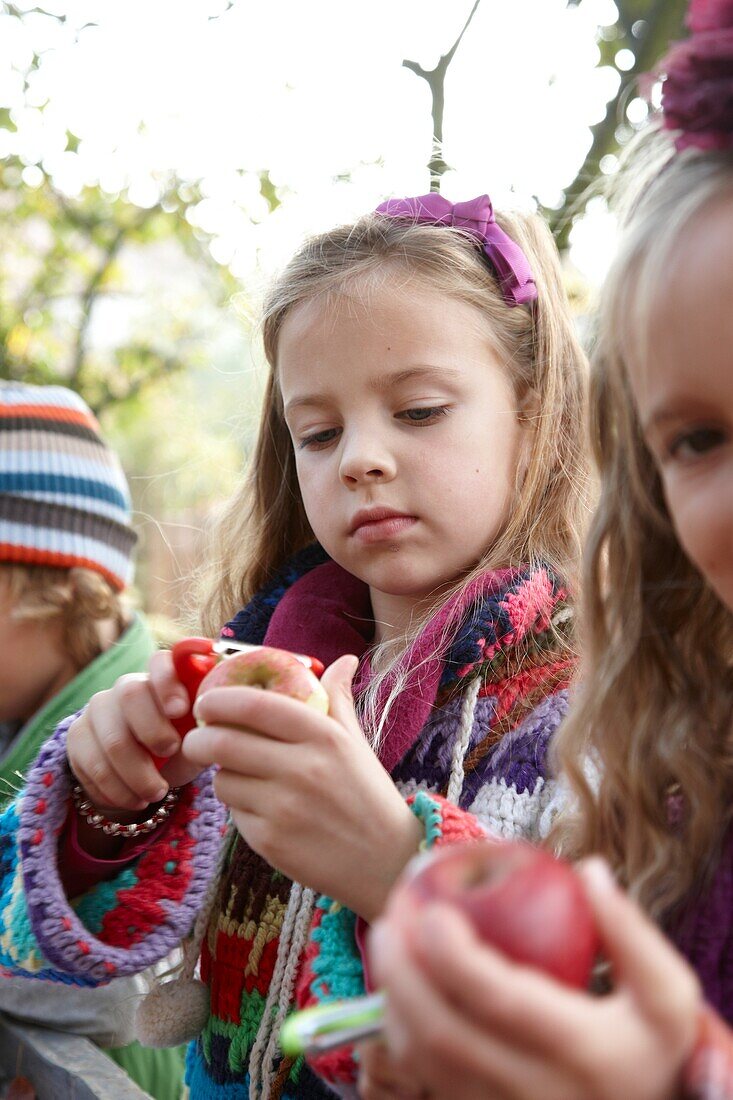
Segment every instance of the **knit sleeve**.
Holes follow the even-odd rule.
[[[28,774],[25,787],[0,817],[0,969],[5,973],[86,986],[101,985],[115,977],[137,973],[167,956],[190,930],[215,868],[224,824],[224,812],[213,792],[211,773],[203,773],[196,782],[183,787],[165,835],[113,878],[95,885],[73,901],[65,895],[59,868],[58,843],[68,812],[72,780],[66,763],[66,734],[72,719],[67,719],[44,746]]]
[[[356,932],[357,915],[324,895],[317,900],[309,940],[297,985],[297,1002],[299,1009],[363,995],[366,991],[365,970]],[[479,839],[487,834],[473,815],[461,810],[438,795],[420,791],[406,800],[422,824],[425,835],[421,847],[424,851],[433,847]],[[358,1070],[352,1047],[347,1047],[308,1060],[310,1067],[331,1085],[354,1083]]]

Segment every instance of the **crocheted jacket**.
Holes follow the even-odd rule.
[[[427,843],[449,843],[484,831],[537,838],[549,827],[555,790],[546,775],[546,748],[565,711],[570,662],[558,641],[570,618],[563,589],[544,569],[502,574],[485,577],[460,609],[460,621],[434,675],[407,685],[398,724],[389,731],[381,758],[425,825]],[[58,870],[58,839],[67,818],[70,784],[64,749],[68,718],[42,750],[21,793],[0,818],[0,967],[6,972],[82,986],[101,984],[114,976],[138,972],[163,957],[190,932],[217,863],[225,818],[206,771],[183,792],[165,835],[111,879],[100,883],[72,902],[65,898]],[[271,998],[289,946],[297,953],[304,942],[297,997],[300,1004],[363,992],[364,974],[354,935],[356,916],[321,896],[306,926],[287,926],[286,916],[302,891],[265,863],[236,835],[225,860],[201,954],[201,975],[210,988],[210,1017],[201,1035],[189,1048],[187,1076],[193,1099],[239,1100],[250,1095],[286,1099],[332,1096],[324,1080],[349,1081],[354,1075],[353,1061],[345,1052],[312,1067],[279,1056],[271,1021],[283,997]],[[354,623],[367,615],[363,592],[349,591],[346,607],[334,591],[334,567],[317,547],[299,554],[224,630],[226,637],[283,645],[286,626],[291,647],[331,662],[341,652],[364,652],[369,641],[354,634]],[[451,784],[458,807],[441,798]],[[287,1010],[295,1001],[295,990],[284,989]],[[292,613],[276,621],[289,599]],[[316,621],[321,636],[307,633]],[[411,721],[420,728],[406,736]],[[694,1096],[710,1096],[700,1086]]]

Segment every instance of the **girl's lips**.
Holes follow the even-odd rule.
[[[371,543],[391,540],[408,529],[417,522],[416,517],[404,515],[391,516],[361,523],[352,533],[354,538],[365,543]]]

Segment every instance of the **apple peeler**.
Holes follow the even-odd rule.
[[[311,1007],[294,1013],[287,1018],[282,1027],[279,1040],[282,1051],[286,1056],[317,1055],[379,1035],[382,1031],[385,1002],[385,993],[377,992],[369,995]]]
[[[176,676],[187,690],[192,708],[183,717],[169,720],[182,739],[196,724],[192,709],[200,685],[207,673],[220,661],[231,657],[238,653],[260,649],[264,646],[242,643],[227,639],[214,640],[204,637],[187,637],[174,644],[171,651]],[[320,679],[325,667],[318,659],[298,654],[292,654]],[[167,758],[151,754],[153,761],[158,768],[165,764]]]

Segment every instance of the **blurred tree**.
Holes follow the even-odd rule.
[[[616,23],[598,27],[599,66],[612,66],[620,77],[617,93],[608,103],[604,118],[591,129],[591,145],[574,179],[563,191],[561,202],[554,208],[542,207],[560,249],[567,249],[574,220],[582,214],[595,182],[602,173],[602,159],[615,155],[632,135],[634,126],[626,115],[639,77],[650,72],[667,49],[670,41],[683,35],[687,0],[614,0],[617,13]],[[404,60],[402,64],[427,82],[430,90],[433,129],[431,158],[428,165],[431,191],[440,191],[441,178],[448,167],[442,153],[445,82],[447,71],[481,1],[475,0],[458,38],[433,69],[428,70],[414,60]],[[568,7],[579,7],[584,0],[566,0]]]
[[[427,70],[418,62],[408,59],[403,60],[402,64],[427,82],[431,96],[431,112],[433,128],[431,157],[428,163],[430,182],[430,191],[440,191],[441,178],[448,168],[442,153],[444,104],[445,100],[445,82],[447,71],[464,36],[469,27],[480,4],[480,0],[474,0],[470,13],[460,33],[446,54],[442,55],[433,69]]]
[[[14,105],[0,104],[0,136],[11,151],[0,160],[0,378],[66,385],[80,392],[95,411],[132,399],[153,383],[190,365],[200,356],[203,333],[197,330],[196,312],[177,308],[162,297],[155,317],[141,318],[135,301],[138,273],[157,265],[169,269],[187,261],[208,299],[221,305],[236,289],[227,269],[214,261],[208,247],[209,239],[190,215],[201,197],[197,184],[178,180],[173,174],[155,181],[157,193],[148,206],[135,203],[126,191],[110,195],[97,185],[87,185],[70,194],[61,189],[41,157],[31,160],[12,151],[17,119],[42,114],[47,104],[37,105],[28,94],[35,74],[43,63],[43,53],[33,53],[16,72],[22,82],[22,92]],[[65,24],[67,16],[37,7],[27,9],[4,2],[0,6],[0,21],[43,18]],[[124,333],[118,341],[104,331],[113,319],[112,303],[125,318]],[[79,139],[67,130],[65,157],[78,158]],[[79,35],[92,23],[76,29]]]
[[[601,163],[604,157],[614,156],[633,134],[634,126],[627,113],[640,77],[650,72],[666,51],[671,41],[684,36],[684,18],[688,0],[614,0],[618,15],[615,24],[599,27],[597,37],[600,54],[598,65],[612,66],[619,74],[620,80],[616,94],[608,103],[604,118],[591,129],[592,138],[590,147],[574,179],[564,190],[561,204],[552,209],[543,208],[560,250],[566,249],[575,219],[582,214],[594,183],[602,172]],[[579,7],[584,0],[567,0],[567,7]]]

